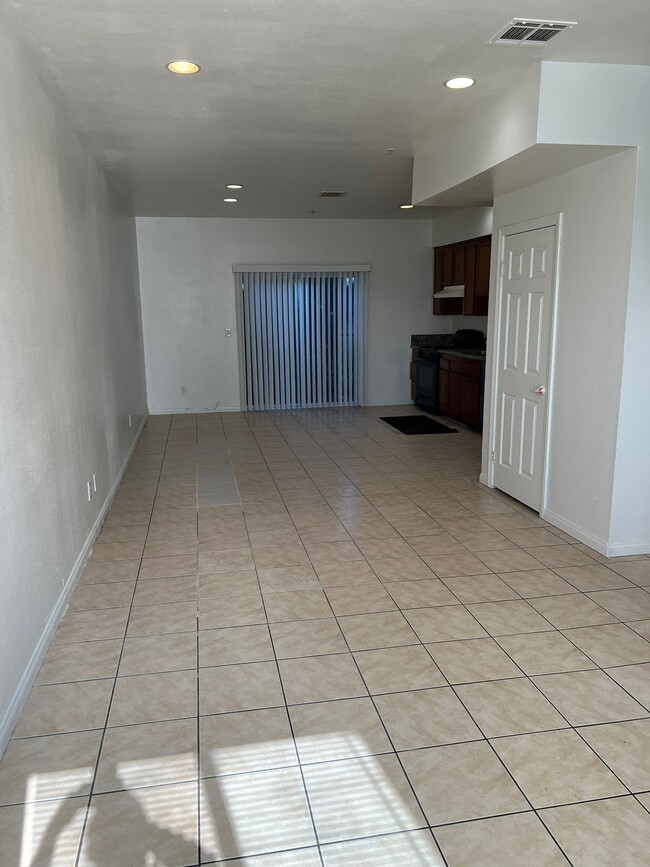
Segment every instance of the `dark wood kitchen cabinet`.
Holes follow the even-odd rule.
[[[481,428],[481,412],[482,361],[461,358],[441,353],[438,378],[438,409],[440,413],[456,419],[470,427]]]
[[[491,235],[458,243],[435,248],[434,255],[434,271],[433,314],[438,315],[487,315],[488,309],[490,270]],[[436,298],[436,294],[449,285],[465,285],[465,298]]]

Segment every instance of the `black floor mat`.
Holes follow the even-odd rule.
[[[382,417],[381,420],[394,427],[402,433],[406,435],[441,434],[454,433],[458,431],[436,421],[425,415],[406,415],[408,416]]]

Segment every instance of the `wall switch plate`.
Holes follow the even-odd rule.
[[[186,386],[181,386],[181,387],[180,391],[181,395],[187,395],[188,391],[188,387]]]
[[[232,329],[230,328],[226,328],[225,331],[225,337],[227,338],[231,338],[232,336]]]
[[[128,421],[129,427],[132,427],[132,416],[130,413],[128,416]]]
[[[96,492],[97,490],[97,483],[96,474],[93,474],[92,479],[93,491]]]
[[[87,483],[87,493],[88,501],[91,502],[92,500],[92,496],[91,483],[89,480]]]

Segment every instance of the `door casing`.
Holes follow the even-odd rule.
[[[542,434],[542,470],[539,512],[542,517],[547,505],[549,463],[549,435],[553,415],[555,367],[555,344],[557,313],[558,306],[557,301],[560,288],[559,271],[562,243],[562,213],[556,213],[549,215],[518,223],[500,227],[498,237],[498,253],[494,275],[494,296],[492,348],[490,370],[490,393],[485,402],[489,415],[484,426],[488,442],[488,458],[486,475],[481,477],[481,481],[489,487],[494,487],[494,463],[493,456],[496,452],[496,429],[498,396],[497,391],[499,354],[496,350],[502,338],[501,329],[502,295],[505,246],[507,237],[538,229],[555,228],[555,260],[552,271],[553,279],[551,294],[550,332],[547,336],[549,366],[547,388],[548,400],[544,430]]]

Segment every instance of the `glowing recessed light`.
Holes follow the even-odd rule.
[[[183,75],[191,75],[199,72],[201,68],[199,65],[193,62],[177,60],[166,64],[166,69],[173,73]]]
[[[452,89],[463,89],[471,87],[475,84],[475,79],[468,77],[456,77],[446,81],[445,84],[446,87]]]
[[[403,204],[399,206],[401,210],[402,209],[407,210],[407,209],[411,209],[415,206],[412,204]]]
[[[239,184],[228,184],[226,185],[227,189],[235,190],[239,190],[243,189],[243,185]]]
[[[223,201],[227,203],[235,203],[239,200],[236,198],[224,198]]]

